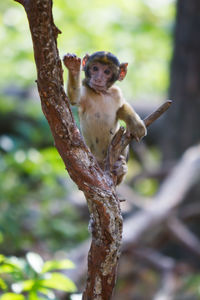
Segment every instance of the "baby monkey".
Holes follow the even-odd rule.
[[[86,143],[97,160],[102,169],[104,168],[105,160],[110,142],[115,134],[119,127],[118,120],[124,120],[128,129],[138,142],[146,133],[146,128],[144,123],[130,105],[125,100],[119,87],[113,85],[117,80],[121,81],[126,77],[128,63],[120,63],[116,56],[115,56],[109,52],[100,51],[90,55],[86,54],[82,60],[82,67],[85,74],[85,78],[81,84],[81,59],[73,54],[68,54],[64,56],[63,61],[68,70],[67,94],[72,105],[77,105],[79,114],[81,130]],[[117,184],[121,183],[122,180],[127,171],[126,162],[127,150],[126,153],[120,156],[114,167],[113,171],[117,177]]]

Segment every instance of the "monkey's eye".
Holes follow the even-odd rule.
[[[93,71],[97,72],[95,71],[98,71],[98,67],[97,66],[93,66],[92,70],[93,68]]]
[[[107,69],[103,72],[107,75],[111,74],[110,73],[110,70],[108,69]]]

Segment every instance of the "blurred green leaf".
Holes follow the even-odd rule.
[[[20,281],[22,282],[17,282],[12,284],[12,290],[17,293],[18,293],[18,294],[23,292],[24,291],[31,291],[36,284],[37,286],[37,281],[35,280],[29,279],[31,280]]]
[[[5,281],[1,278],[0,279],[0,289],[5,290],[8,288],[8,287]]]
[[[74,268],[74,264],[70,260],[66,259],[65,260],[57,261],[54,260],[45,262],[42,270],[43,273],[48,272],[53,270],[66,269]]]
[[[0,263],[1,263],[5,260],[5,256],[1,254],[0,255]]]
[[[39,292],[44,295],[51,299],[54,299],[55,297],[55,295],[53,291],[47,288],[41,287],[39,285],[38,289],[38,293]]]
[[[3,294],[0,298],[0,300],[25,300],[25,297],[23,295],[19,295],[14,293],[7,293]]]
[[[58,273],[54,272],[56,273],[50,273],[46,275],[48,275],[46,279],[40,281],[40,282],[42,286],[54,289],[56,289],[68,292],[74,292],[76,291],[76,287],[74,283],[67,277],[62,274]]]
[[[158,181],[154,179],[144,179],[136,182],[134,186],[137,192],[144,196],[153,196],[156,192],[158,188]]]
[[[29,293],[29,295],[28,300],[39,300],[38,295],[37,297],[37,292],[33,292]]]
[[[42,270],[44,263],[43,258],[42,260],[41,256],[36,253],[32,252],[28,252],[26,255],[27,260],[29,264],[35,272],[40,273]]]
[[[7,262],[3,263],[5,264],[0,265],[0,273],[12,273],[17,271],[21,271],[20,270],[19,266],[16,265],[11,263],[9,261]]]
[[[33,292],[29,293],[29,295],[28,300],[45,300],[49,299],[56,300],[56,298],[54,297],[50,297],[48,298],[44,297],[46,298],[40,297],[38,296],[37,292]]]

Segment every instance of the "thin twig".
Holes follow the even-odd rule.
[[[132,250],[133,254],[143,262],[145,261],[147,263],[152,267],[157,270],[161,272],[167,272],[172,271],[175,267],[175,260],[172,258],[164,255],[160,253],[153,249],[149,248],[138,247],[134,248],[133,246]]]

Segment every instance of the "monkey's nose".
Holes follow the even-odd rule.
[[[96,79],[95,77],[95,83],[98,83],[96,84],[101,83],[102,79],[101,77],[97,77]]]

